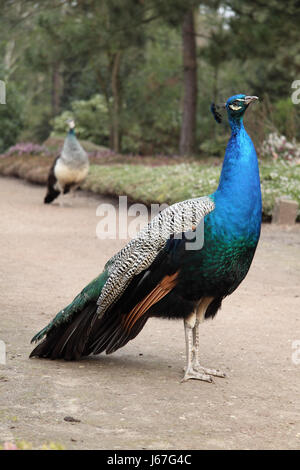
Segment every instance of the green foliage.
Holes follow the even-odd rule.
[[[29,0],[14,2],[1,1],[0,36],[0,62],[1,78],[7,80],[14,89],[14,97],[9,98],[14,108],[0,105],[1,130],[0,145],[1,149],[14,144],[16,139],[42,142],[50,135],[51,131],[65,133],[64,119],[70,112],[76,116],[79,134],[82,138],[126,152],[146,154],[177,154],[180,134],[183,84],[182,55],[182,20],[188,8],[195,7],[198,69],[197,150],[204,155],[218,155],[222,153],[219,145],[228,134],[228,125],[216,125],[209,110],[211,101],[222,102],[231,95],[240,92],[258,95],[266,100],[262,104],[247,114],[247,129],[251,132],[256,145],[260,145],[268,133],[277,130],[289,139],[300,139],[300,107],[291,103],[291,82],[298,78],[300,61],[299,36],[299,6],[295,0],[265,2],[248,0],[207,1],[183,0],[100,0],[96,2],[85,0],[78,2]],[[20,101],[21,107],[15,105],[14,100]]]
[[[124,132],[122,140],[122,151],[126,152],[127,153],[137,154],[142,153],[143,149],[143,134],[141,126],[137,123],[131,123],[131,126],[125,130],[124,128]]]
[[[128,81],[124,90],[124,107],[122,112],[123,120],[123,134],[122,151],[127,152],[136,152],[144,154],[163,153],[169,154],[177,152],[178,147],[181,117],[180,113],[181,81],[181,58],[177,52],[181,45],[179,33],[165,26],[161,25],[149,30],[153,33],[153,39],[149,41],[145,50],[142,63],[138,64],[136,72]]]
[[[276,160],[279,159],[283,159],[292,163],[290,164],[300,164],[300,146],[295,140],[289,141],[284,135],[280,135],[276,132],[269,134],[259,149],[259,155],[262,157],[272,158]]]
[[[156,160],[153,156],[151,160],[142,157],[127,157],[126,161],[130,162],[132,158],[135,163],[114,163],[121,161],[116,157],[115,160],[102,158],[107,163],[103,164],[101,158],[93,160],[89,173],[82,187],[97,194],[114,196],[127,195],[131,201],[141,202],[146,204],[157,203],[166,203],[171,204],[186,199],[210,194],[217,189],[221,168],[218,159],[213,160],[213,165],[211,160],[187,163],[164,164],[159,166],[148,166],[154,164]],[[297,201],[300,208],[300,164],[293,161],[264,159],[260,163],[260,170],[263,205],[263,215],[265,220],[270,220],[277,197],[287,196]],[[0,174],[13,175],[46,185],[49,168],[53,161],[53,157],[48,157],[43,153],[39,156],[33,156],[29,154],[20,156],[18,154],[5,156],[0,159]],[[300,220],[300,211],[297,219]]]
[[[93,96],[90,100],[77,100],[72,102],[71,111],[65,111],[60,115],[54,118],[53,123],[53,129],[54,133],[63,135],[66,131],[67,127],[66,121],[72,117],[74,117],[76,124],[76,133],[79,138],[90,140],[96,144],[107,145],[109,133],[109,127],[108,110],[103,96],[98,94]]]
[[[6,83],[6,104],[0,104],[0,127],[1,131],[0,138],[0,152],[4,151],[11,146],[14,145],[18,137],[23,126],[23,118],[22,114],[23,108],[23,103],[21,98],[17,91],[16,86],[12,83]]]
[[[147,204],[154,203],[166,203],[171,204],[186,199],[210,194],[217,189],[221,167],[198,163],[152,167],[147,167],[140,165],[125,165],[103,166],[92,165],[84,187],[97,193],[111,195],[127,195],[130,200],[142,202]],[[261,162],[260,166],[263,208],[263,214],[266,220],[271,217],[276,198],[284,195],[290,197],[298,202],[300,208],[300,165],[291,165],[283,161]]]
[[[300,165],[293,166],[282,160],[275,163],[266,163],[260,166],[261,178],[261,182],[263,205],[263,211],[265,215],[270,217],[272,213],[276,198],[283,196],[287,196],[298,202],[300,208]],[[298,213],[298,220],[300,216],[300,212]]]
[[[0,450],[33,450],[33,444],[24,440],[20,440],[22,441],[17,441],[16,443],[12,442],[4,442],[3,445],[0,445]],[[53,442],[48,442],[50,443],[45,443],[35,449],[37,450],[65,450],[65,448],[62,444]]]
[[[180,85],[181,69],[181,57],[177,53],[181,43],[180,35],[168,27],[161,25],[149,29],[149,34],[153,37],[148,42],[144,50],[137,53],[133,50],[124,57],[121,64],[122,88],[122,100],[119,119],[122,137],[122,151],[126,153],[137,153],[148,154],[164,152],[168,154],[177,152],[180,127],[180,103],[181,89]],[[98,144],[108,145],[111,122],[111,112],[115,99],[108,94],[104,96],[98,94],[87,100],[73,100],[70,104],[69,111],[65,111],[53,120],[53,132],[61,134],[66,130],[65,121],[72,115],[76,117],[76,131],[80,138],[89,139]],[[134,62],[134,73],[130,73]],[[103,63],[101,69],[105,68],[107,64]]]
[[[206,156],[212,156],[223,157],[224,155],[224,150],[226,147],[228,139],[228,136],[224,135],[217,135],[216,137],[209,140],[207,139],[201,144],[200,149],[201,153],[205,155]]]
[[[279,132],[285,135],[289,138],[295,137],[295,129],[297,125],[296,120],[296,106],[292,103],[291,98],[284,98],[286,99],[281,99],[275,103],[274,108],[273,119],[275,126]]]

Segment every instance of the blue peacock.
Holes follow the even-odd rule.
[[[258,97],[240,94],[230,97],[225,105],[232,134],[227,146],[218,188],[213,194],[177,203],[161,212],[134,238],[118,253],[107,262],[102,273],[82,290],[68,306],[59,312],[51,322],[31,340],[40,341],[30,355],[44,358],[74,360],[90,354],[111,353],[122,347],[139,333],[150,317],[182,318],[184,323],[186,346],[186,365],[183,380],[196,379],[212,382],[213,376],[224,377],[224,373],[217,369],[206,369],[199,361],[199,326],[201,322],[216,315],[224,298],[232,293],[245,278],[252,262],[260,236],[262,209],[259,170],[255,148],[244,127],[243,116],[250,103],[256,101]],[[204,242],[196,249],[191,249],[191,236],[195,236],[204,219]],[[214,104],[212,110],[216,120],[220,123],[221,115]]]
[[[88,174],[89,166],[88,156],[78,141],[75,134],[75,123],[73,119],[68,119],[69,130],[64,142],[63,148],[61,153],[54,161],[48,175],[47,192],[44,201],[45,204],[49,204],[61,194],[67,194],[72,190],[74,195],[76,190],[84,180]]]

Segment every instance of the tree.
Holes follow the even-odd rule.
[[[183,86],[184,90],[183,103],[183,109],[180,142],[180,155],[187,155],[192,154],[195,150],[196,111],[197,107],[197,67],[196,44],[194,21],[194,13],[192,9],[185,14],[182,27],[183,49],[183,67],[184,71]]]
[[[6,132],[1,132],[0,141],[0,151],[1,153],[9,148],[9,147],[14,145],[19,134],[22,129],[23,125],[22,111],[23,109],[22,97],[19,96],[16,92],[16,87],[12,84],[7,84],[6,89],[6,104],[0,104],[0,127]]]
[[[92,69],[98,83],[99,91],[104,95],[109,113],[110,129],[110,147],[116,152],[120,152],[122,129],[121,120],[123,83],[134,68],[134,64],[129,65],[126,58],[134,48],[143,48],[144,38],[143,23],[147,21],[144,2],[137,0],[127,0],[125,9],[123,0],[102,0],[98,2],[92,2],[88,0],[83,0],[77,4],[70,7],[70,27],[69,32],[73,33],[73,47],[76,53],[83,52],[89,56],[89,67]],[[126,66],[127,75],[122,75]]]

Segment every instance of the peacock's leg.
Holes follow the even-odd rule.
[[[206,297],[201,299],[196,309],[188,318],[184,320],[184,325],[185,329],[187,364],[183,381],[191,379],[197,379],[211,382],[213,381],[212,376],[223,377],[227,375],[219,370],[206,368],[201,365],[199,361],[199,326],[204,320],[206,311],[213,298],[211,297]]]
[[[195,351],[193,341],[193,330],[195,326],[196,322],[196,312],[193,312],[188,318],[184,320],[185,335],[186,345],[186,367],[184,376],[182,382],[186,381],[190,379],[196,379],[209,382],[213,382],[211,376],[201,371],[195,370],[193,366],[194,360]]]
[[[71,207],[72,205],[71,203],[63,199],[66,197],[66,196],[62,194],[61,197],[58,202],[59,206],[65,208]]]
[[[76,198],[77,194],[76,192],[80,185],[78,184],[74,185],[72,188],[71,186],[70,193],[70,194],[74,200]]]
[[[201,321],[199,319],[198,315],[197,315],[194,328],[193,329],[193,348],[194,350],[192,366],[195,371],[209,375],[209,376],[226,377],[226,374],[219,370],[206,368],[201,365],[199,361],[199,326]]]

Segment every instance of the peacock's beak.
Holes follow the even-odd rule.
[[[253,102],[257,100],[258,100],[260,99],[256,96],[245,96],[245,98],[244,99],[246,104],[248,105]]]

